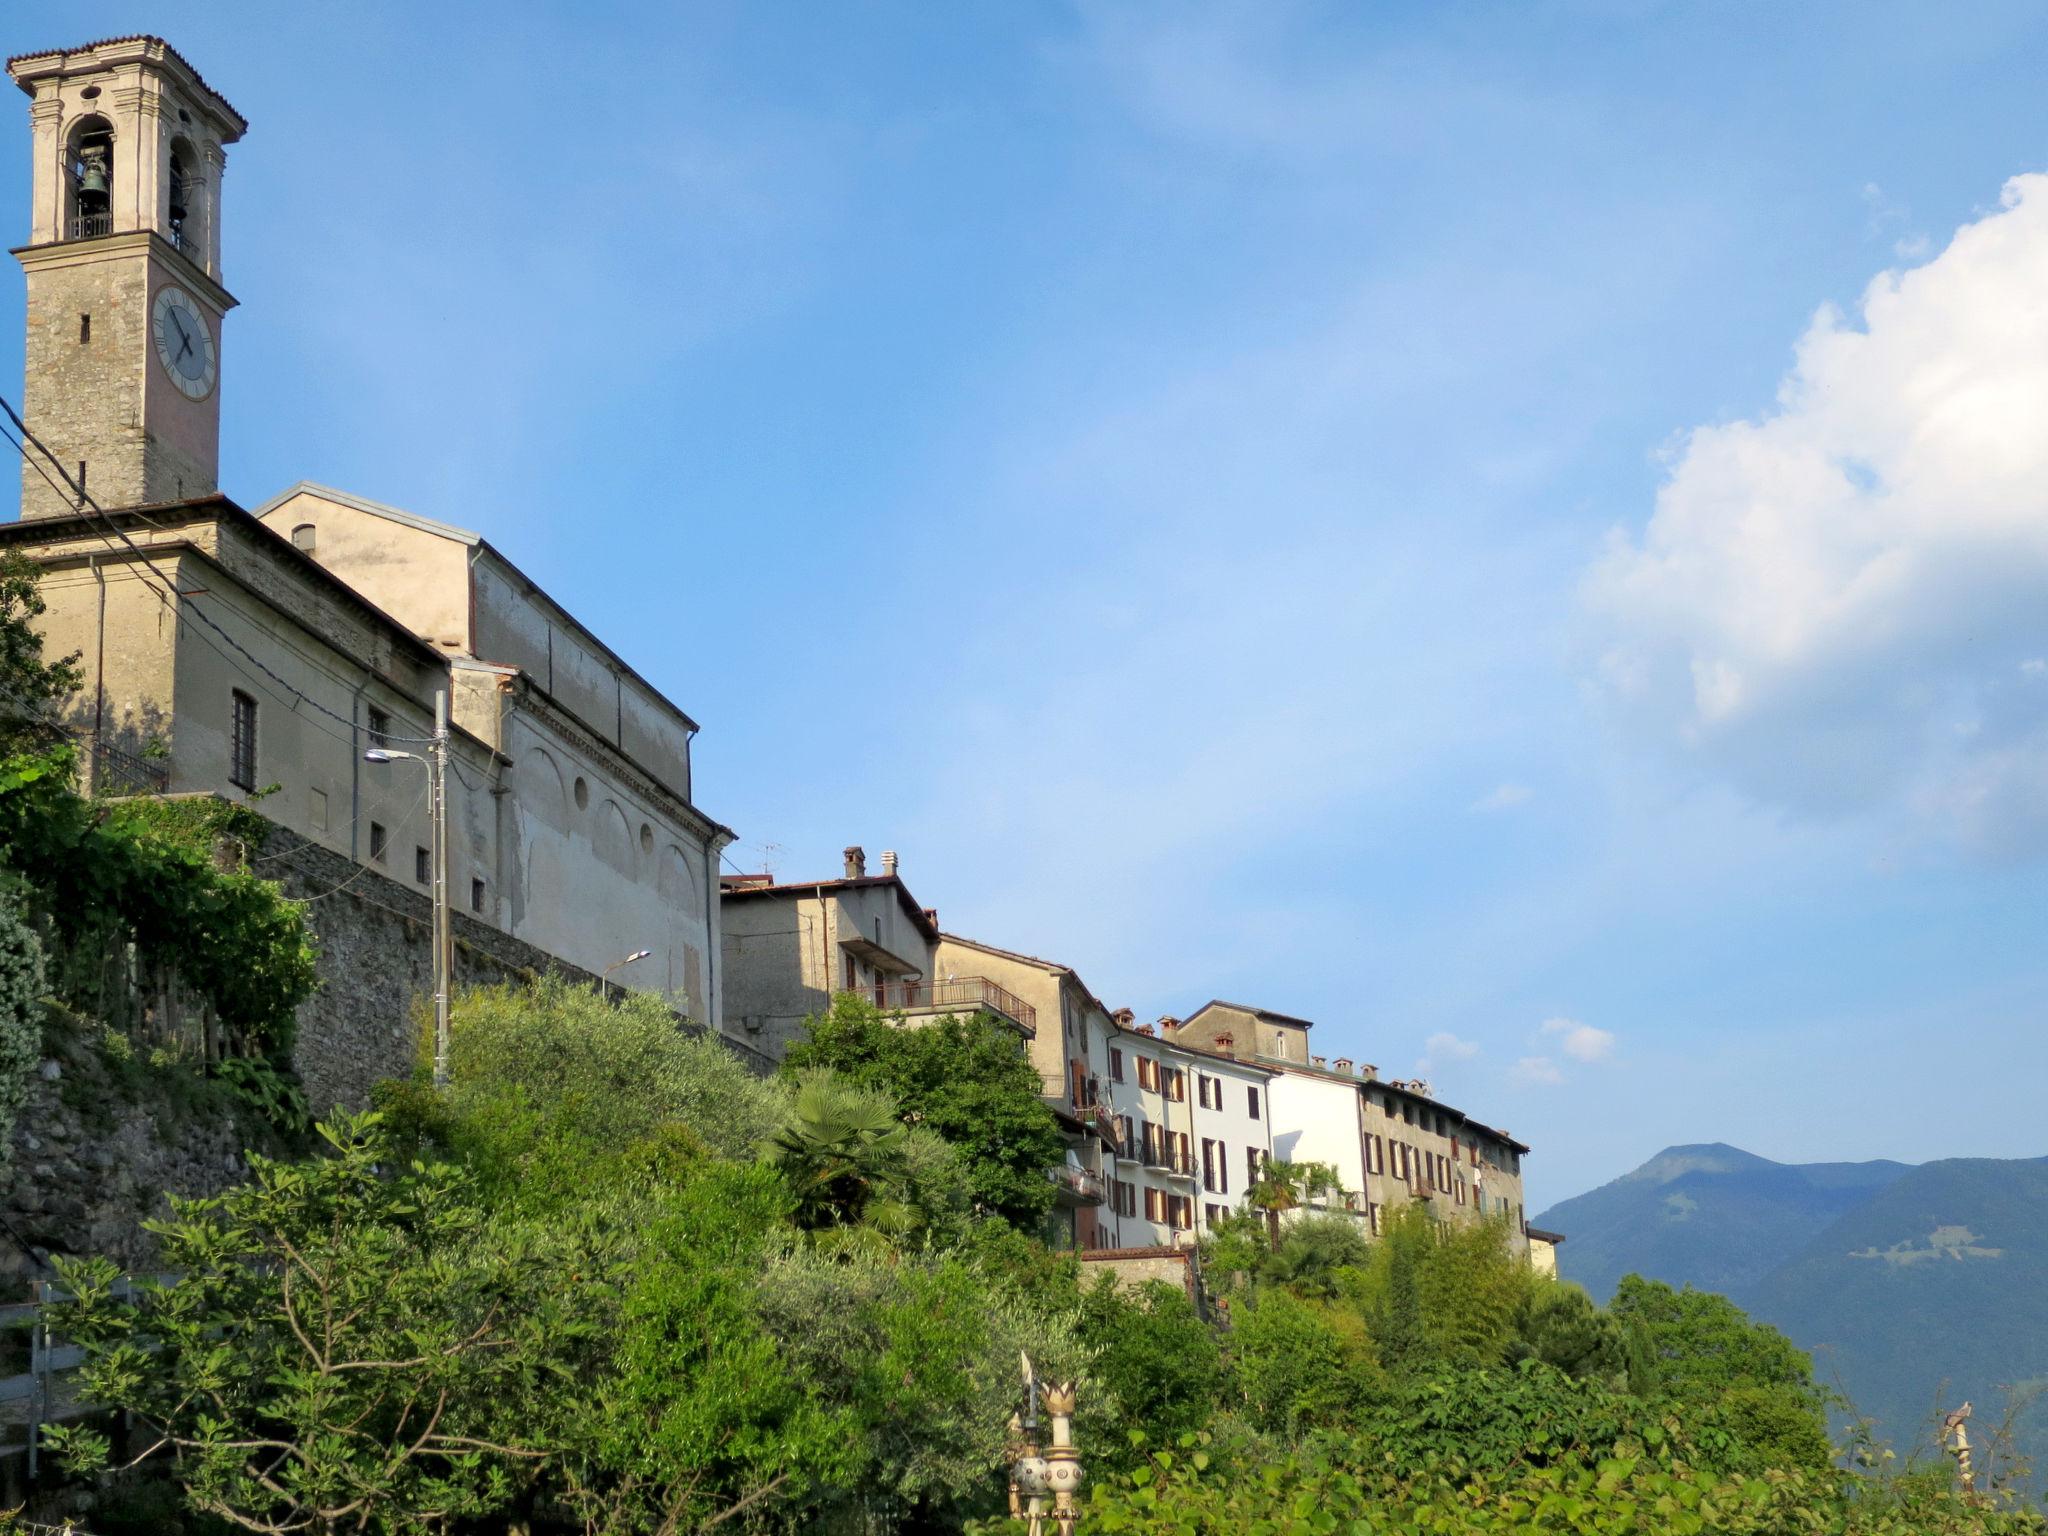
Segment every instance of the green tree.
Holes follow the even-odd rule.
[[[707,1151],[729,1158],[750,1160],[758,1143],[779,1129],[787,1117],[788,1094],[780,1085],[757,1078],[710,1035],[684,1027],[658,997],[639,992],[612,999],[555,975],[528,986],[486,986],[460,990],[451,1007],[449,1104],[488,1141],[493,1126],[502,1125],[509,1139],[499,1155],[524,1149],[543,1124],[549,1137],[573,1137],[584,1151],[621,1148],[665,1128],[686,1127]]]
[[[1268,1159],[1261,1165],[1260,1176],[1247,1193],[1247,1205],[1265,1215],[1270,1248],[1276,1252],[1281,1244],[1280,1231],[1282,1216],[1320,1194],[1341,1189],[1341,1182],[1332,1166],[1321,1162]]]
[[[1623,1278],[1609,1307],[1610,1316],[1636,1341],[1653,1389],[1687,1403],[1712,1408],[1764,1465],[1825,1467],[1830,1457],[1825,1414],[1831,1397],[1814,1381],[1811,1358],[1774,1327],[1753,1321],[1728,1298],[1630,1275]]]
[[[258,1532],[425,1532],[505,1508],[548,1455],[549,1413],[603,1318],[574,1278],[589,1271],[592,1259],[560,1225],[494,1222],[459,1169],[419,1164],[391,1175],[375,1115],[320,1126],[332,1155],[298,1164],[251,1157],[251,1182],[208,1201],[174,1201],[174,1219],[157,1226],[173,1281],[123,1296],[107,1260],[59,1264],[75,1300],[55,1310],[54,1327],[87,1350],[80,1378],[87,1399],[132,1412],[144,1427],[144,1456],[166,1452],[192,1506]],[[53,1436],[70,1465],[81,1472],[105,1465],[109,1445],[96,1431],[74,1426]],[[508,1416],[507,1403],[535,1406]]]
[[[635,1234],[632,1255],[620,1272],[618,1314],[605,1371],[582,1390],[563,1382],[569,1413],[562,1477],[568,1501],[590,1528],[619,1536],[666,1536],[733,1519],[803,1509],[824,1490],[845,1482],[860,1461],[858,1427],[847,1412],[824,1403],[815,1373],[779,1341],[765,1322],[760,1279],[776,1250],[791,1203],[787,1187],[768,1167],[712,1163],[697,1166],[662,1194],[658,1212]]]
[[[795,1220],[807,1229],[858,1224],[903,1185],[907,1173],[904,1146],[909,1134],[888,1095],[842,1079],[831,1070],[813,1069],[800,1072],[790,1122],[766,1143],[765,1154],[779,1166],[795,1195]]]
[[[1346,1327],[1341,1312],[1297,1297],[1282,1287],[1260,1289],[1237,1313],[1231,1336],[1235,1383],[1246,1414],[1255,1425],[1268,1431],[1294,1433],[1311,1428],[1337,1428],[1347,1422],[1378,1375],[1370,1342],[1358,1327]]]
[[[1518,1310],[1505,1355],[1510,1364],[1526,1359],[1538,1360],[1577,1379],[1609,1381],[1625,1379],[1628,1364],[1626,1338],[1618,1321],[1600,1310],[1582,1286],[1549,1280],[1531,1283]]]
[[[0,754],[49,740],[53,706],[79,690],[83,681],[76,654],[57,660],[45,659],[43,638],[34,625],[47,609],[39,589],[41,567],[17,550],[0,551]]]
[[[1347,1214],[1310,1215],[1290,1224],[1278,1248],[1269,1254],[1262,1271],[1268,1279],[1308,1298],[1329,1299],[1339,1294],[1346,1271],[1358,1270],[1370,1262],[1372,1247],[1357,1219]]]
[[[985,1014],[944,1018],[914,1027],[903,1025],[855,994],[841,993],[825,1016],[808,1021],[808,1038],[789,1047],[782,1070],[788,1076],[821,1066],[890,1095],[905,1120],[936,1133],[959,1150],[976,1209],[1028,1231],[1038,1231],[1056,1198],[1046,1172],[1065,1160],[1066,1137],[1041,1095],[1042,1085],[1012,1028]]]
[[[1219,1404],[1224,1384],[1221,1353],[1213,1330],[1203,1321],[1184,1290],[1155,1281],[1131,1291],[1104,1274],[1086,1293],[1079,1316],[1078,1337],[1093,1353],[1092,1375],[1101,1388],[1081,1421],[1084,1443],[1093,1464],[1121,1461],[1130,1454],[1130,1430],[1160,1441],[1203,1428]]]

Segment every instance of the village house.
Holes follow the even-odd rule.
[[[1440,1222],[1504,1218],[1518,1248],[1527,1245],[1521,1162],[1528,1146],[1434,1098],[1426,1082],[1379,1079],[1376,1067],[1309,1053],[1311,1021],[1243,1005],[1212,1000],[1168,1031],[1177,1044],[1197,1044],[1273,1070],[1272,1154],[1289,1162],[1320,1162],[1333,1169],[1339,1186],[1316,1204],[1351,1213],[1376,1235],[1392,1207],[1426,1200]]]

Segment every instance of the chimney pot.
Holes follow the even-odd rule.
[[[1334,1063],[1336,1070],[1347,1075],[1352,1074],[1354,1067],[1353,1060],[1346,1058],[1336,1058]]]
[[[1318,1055],[1310,1056],[1310,1061],[1312,1065],[1318,1068],[1325,1068],[1327,1064],[1325,1057]]]
[[[845,879],[860,879],[865,876],[865,856],[863,848],[859,845],[850,845],[843,850]]]
[[[895,876],[898,871],[898,857],[895,850],[885,850],[882,854],[882,873],[886,876]]]

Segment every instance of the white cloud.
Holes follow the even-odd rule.
[[[1516,1081],[1526,1085],[1545,1086],[1556,1086],[1564,1081],[1563,1075],[1552,1060],[1545,1056],[1522,1057],[1516,1064],[1512,1074]]]
[[[1557,1017],[1544,1021],[1540,1028],[1542,1035],[1559,1037],[1559,1047],[1566,1055],[1579,1062],[1589,1063],[1601,1061],[1611,1055],[1615,1044],[1614,1033],[1569,1018]]]
[[[1625,717],[1762,801],[1813,814],[1884,811],[1996,853],[2048,850],[2048,700],[2015,677],[2012,656],[2037,637],[2048,584],[2048,271],[2048,176],[2026,175],[2007,183],[2000,209],[1967,226],[1926,266],[1880,275],[1863,294],[1860,328],[1825,307],[1802,338],[1773,410],[1758,420],[1698,427],[1683,440],[1640,540],[1620,533],[1586,579],[1584,601],[1603,626],[1597,685]]]
[[[1516,782],[1504,782],[1471,804],[1470,810],[1476,813],[1495,813],[1511,809],[1528,802],[1533,796],[1534,791],[1527,786]]]
[[[1415,1070],[1418,1075],[1428,1075],[1441,1065],[1450,1062],[1470,1060],[1479,1054],[1481,1048],[1477,1042],[1465,1040],[1450,1032],[1436,1032],[1425,1040],[1424,1054],[1417,1060]]]
[[[2048,658],[2029,658],[2021,663],[2020,668],[2022,674],[2031,677],[2048,676]]]

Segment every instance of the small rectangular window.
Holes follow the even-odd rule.
[[[1120,1049],[1111,1048],[1110,1059],[1111,1077],[1113,1082],[1121,1083],[1125,1081],[1124,1064],[1124,1057]]]
[[[91,337],[91,317],[89,313],[82,313],[79,318],[79,344],[89,344]]]
[[[324,832],[328,830],[328,804],[325,792],[319,789],[311,789],[309,793],[309,819],[314,830]]]
[[[382,749],[389,747],[390,733],[390,718],[388,712],[374,705],[367,708],[367,736],[372,747]]]
[[[383,824],[372,820],[370,827],[370,855],[372,859],[381,862],[386,858],[388,838],[387,830]]]
[[[431,855],[429,848],[416,846],[415,861],[415,882],[425,885],[430,884],[432,879]]]
[[[485,881],[480,878],[473,878],[471,882],[471,911],[480,914],[485,910],[486,888]]]
[[[233,690],[231,699],[230,782],[243,790],[253,792],[256,786],[257,764],[257,704],[253,697],[239,690]]]
[[[1248,1105],[1248,1112],[1249,1118],[1256,1120],[1260,1118],[1261,1113],[1260,1104],[1260,1095],[1258,1087],[1254,1085],[1247,1085]]]

